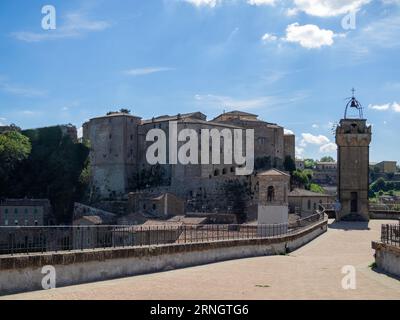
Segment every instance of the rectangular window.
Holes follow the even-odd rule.
[[[8,212],[8,208],[5,209],[5,214],[8,214],[9,210]]]
[[[14,210],[15,215],[16,214],[18,214],[18,209],[16,207]]]
[[[4,222],[4,225],[7,226],[8,226],[8,222],[7,218]]]

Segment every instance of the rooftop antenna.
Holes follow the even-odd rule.
[[[358,111],[360,120],[361,119],[363,119],[363,108],[361,104],[355,97],[355,91],[356,91],[353,87],[352,90],[352,97],[348,98],[348,102],[347,102],[345,110],[344,119],[348,119],[347,116],[348,108],[356,108]]]

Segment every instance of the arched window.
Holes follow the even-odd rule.
[[[270,202],[274,201],[275,197],[275,190],[273,186],[269,186],[267,190],[267,201]]]
[[[215,170],[214,171],[214,176],[218,176],[219,174],[219,170],[217,169]]]

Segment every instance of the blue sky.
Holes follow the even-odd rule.
[[[298,156],[319,158],[325,155],[335,156],[334,137],[330,129],[343,115],[345,99],[351,95],[351,88],[356,87],[356,95],[365,108],[365,116],[373,126],[373,141],[371,145],[371,161],[392,160],[400,161],[400,145],[397,133],[400,127],[400,0],[155,0],[45,1],[1,0],[0,5],[0,124],[14,123],[23,128],[30,128],[71,122],[79,128],[88,118],[124,107],[145,118],[150,118],[155,115],[202,111],[211,119],[224,110],[241,110],[258,114],[264,120],[277,123],[296,133]],[[47,4],[55,6],[57,30],[42,30],[42,6]],[[341,19],[355,11],[356,22],[355,29],[343,28]]]

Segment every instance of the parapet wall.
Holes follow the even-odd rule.
[[[56,269],[56,286],[59,287],[104,280],[175,269],[233,259],[261,256],[283,254],[290,252],[309,242],[323,233],[327,230],[327,219],[294,234],[279,237],[259,239],[229,240],[199,243],[162,245],[163,246],[116,248],[38,254],[6,256],[0,256],[0,295],[37,290],[42,290],[42,280],[45,275],[41,273],[43,267],[50,265]]]
[[[379,242],[372,242],[372,248],[375,249],[375,261],[378,267],[384,271],[395,276],[400,277],[400,247],[398,247],[391,245]]]

